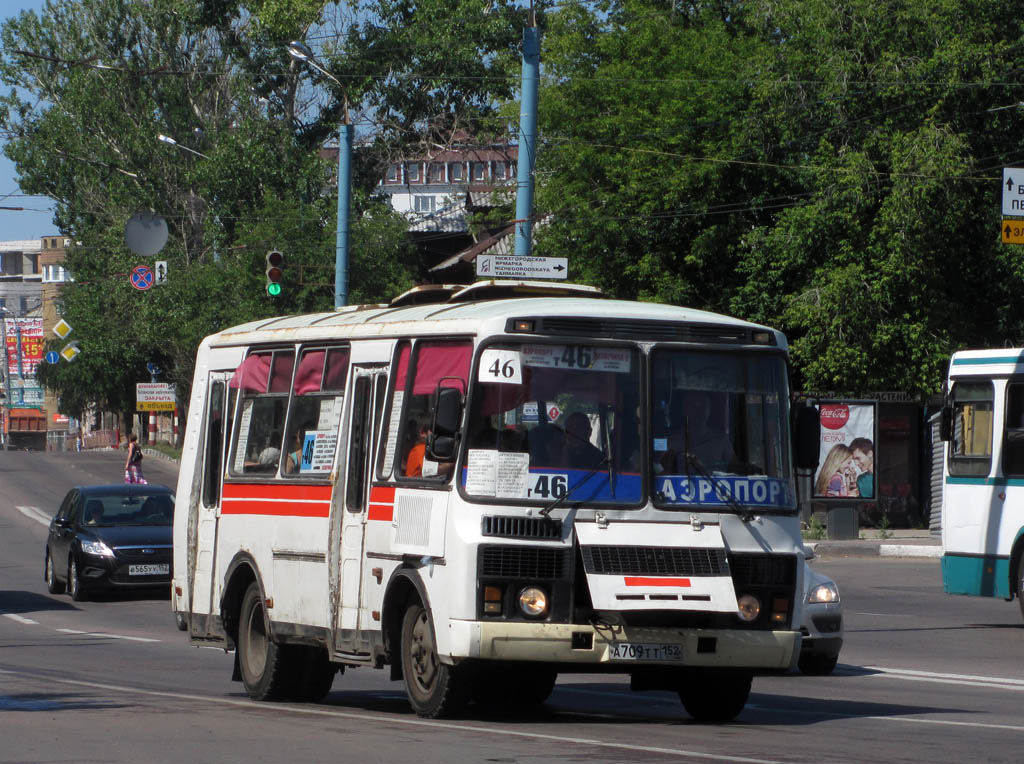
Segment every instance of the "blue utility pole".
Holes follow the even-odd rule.
[[[339,127],[338,190],[335,279],[335,296],[334,305],[335,309],[347,305],[348,285],[349,214],[351,191],[351,164],[354,128],[349,121],[347,104],[346,100],[344,123]]]
[[[534,12],[531,6],[528,26],[524,29],[519,143],[517,167],[517,191],[514,254],[518,256],[529,256],[532,251],[532,222],[537,129],[538,91],[540,60],[540,50],[539,31],[536,26]]]

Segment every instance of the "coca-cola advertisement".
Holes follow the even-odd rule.
[[[875,495],[874,466],[875,403],[821,402],[818,407],[821,426],[821,437],[819,465],[815,475],[813,497],[818,498],[830,498],[873,499]]]

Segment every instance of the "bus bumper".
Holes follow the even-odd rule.
[[[451,656],[512,661],[528,661],[601,666],[605,669],[621,665],[624,672],[637,665],[676,665],[764,670],[784,670],[790,667],[799,651],[800,633],[796,631],[643,628],[619,626],[609,627],[568,624],[451,621],[449,630]]]

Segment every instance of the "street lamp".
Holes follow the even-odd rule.
[[[174,138],[163,134],[158,134],[157,139],[161,142],[172,145],[205,159],[211,158],[202,153],[177,142]]]
[[[288,54],[296,60],[307,64],[320,73],[335,82],[342,90],[344,101],[343,123],[339,126],[338,190],[334,308],[338,308],[347,305],[348,275],[349,212],[351,191],[351,162],[353,138],[353,127],[349,120],[347,90],[343,84],[320,64],[311,50],[300,41],[291,41],[288,46]]]

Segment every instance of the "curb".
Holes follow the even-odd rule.
[[[888,544],[876,542],[842,543],[819,542],[813,544],[807,543],[817,557],[879,557],[877,556],[908,558],[942,558],[942,547],[934,544]]]

